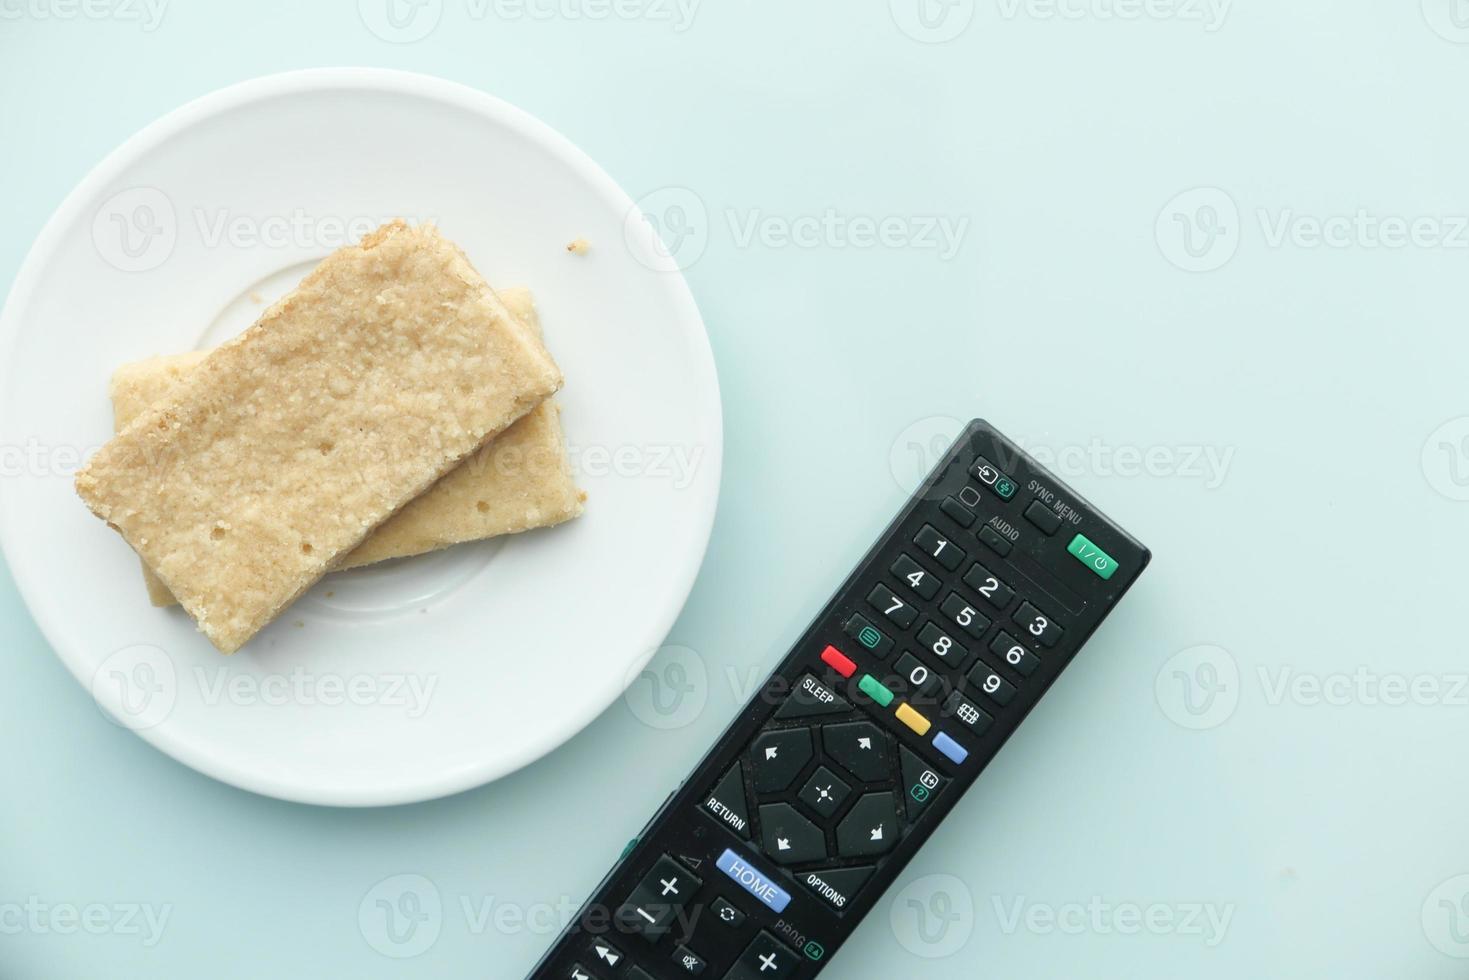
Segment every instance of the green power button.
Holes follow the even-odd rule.
[[[1119,566],[1118,562],[1083,535],[1078,533],[1068,546],[1067,551],[1089,568],[1097,575],[1104,580],[1110,579]]]

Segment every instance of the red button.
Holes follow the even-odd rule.
[[[856,664],[833,646],[828,645],[820,656],[822,660],[845,678],[849,678],[855,673]]]

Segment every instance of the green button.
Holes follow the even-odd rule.
[[[1014,497],[1018,489],[1016,484],[1007,477],[1000,477],[994,485],[994,490],[996,494],[1004,500],[1008,501]]]
[[[1110,579],[1118,567],[1118,562],[1083,535],[1078,533],[1068,546],[1068,552],[1105,580]]]
[[[865,674],[859,682],[859,689],[876,703],[884,707],[890,705],[894,698],[893,693],[869,674]]]

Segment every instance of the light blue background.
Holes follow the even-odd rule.
[[[549,20],[446,0],[438,28],[417,43],[392,44],[370,33],[352,2],[168,3],[155,30],[117,16],[67,18],[59,0],[0,0],[0,283],[8,284],[51,210],[94,163],[141,126],[189,99],[241,79],[295,67],[362,63],[431,72],[484,89],[537,114],[581,145],[636,197],[671,185],[692,191],[707,210],[708,247],[688,273],[708,323],[723,386],[727,440],[723,496],[708,559],[684,613],[653,669],[690,662],[704,706],[679,730],[657,730],[621,701],[545,762],[489,787],[431,804],[368,813],[315,809],[258,798],[194,774],[108,722],[50,652],[3,572],[0,704],[0,977],[522,977],[550,938],[544,908],[575,904],[727,721],[746,685],[777,657],[903,498],[900,478],[947,420],[984,414],[1026,444],[1062,456],[1067,478],[1155,550],[1153,568],[904,877],[904,901],[885,900],[830,968],[835,977],[1460,977],[1469,917],[1455,912],[1468,867],[1463,559],[1469,522],[1469,331],[1465,331],[1469,134],[1469,10],[1462,1],[1237,0],[1215,24],[1189,19],[1193,1],[1062,0],[1063,17],[1042,0],[956,0],[947,43],[925,44],[898,28],[912,1],[820,0],[702,3],[686,31],[649,17],[577,18],[574,0],[531,1]],[[838,232],[811,249],[738,236],[753,212],[780,225],[830,210],[843,217],[968,222],[957,256],[905,245],[856,248]],[[444,902],[437,941],[413,959],[382,956],[359,927],[358,906],[379,881],[422,874]],[[141,903],[171,910],[161,939],[16,930],[4,908],[32,900],[50,905]],[[1419,243],[1386,248],[1354,220],[1337,246],[1310,243],[1310,221],[1426,218]],[[936,945],[917,937],[909,898],[940,891],[959,912]],[[1127,916],[1066,917],[1093,902],[1163,907],[1173,922],[1129,934]],[[1230,917],[1222,938],[1183,922],[1194,904]],[[1384,703],[1383,676],[1433,692],[1408,705]],[[1229,461],[1218,479],[1188,464],[1195,449]],[[1151,473],[1129,474],[1128,454],[1153,450]],[[1186,272],[1185,225],[1207,271]]]

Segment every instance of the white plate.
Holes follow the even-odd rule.
[[[134,136],[85,179],[48,223],[18,275],[0,325],[0,540],[25,600],[56,652],[108,714],[178,760],[226,782],[278,798],[333,805],[380,805],[428,799],[485,783],[537,759],[580,730],[619,696],[665,637],[688,595],[708,542],[719,486],[723,434],[716,376],[704,327],[684,280],[630,199],[583,153],[544,124],[487,95],[435,78],[375,70],[321,70],[272,76],[232,87],[185,106]],[[70,486],[75,468],[110,435],[108,376],[123,361],[214,344],[242,329],[324,255],[384,218],[435,219],[493,284],[534,289],[550,346],[566,377],[563,419],[588,511],[572,524],[327,579],[233,658],[216,653],[182,612],[149,607],[133,552],[82,505]],[[565,250],[579,236],[593,247],[584,257]]]

